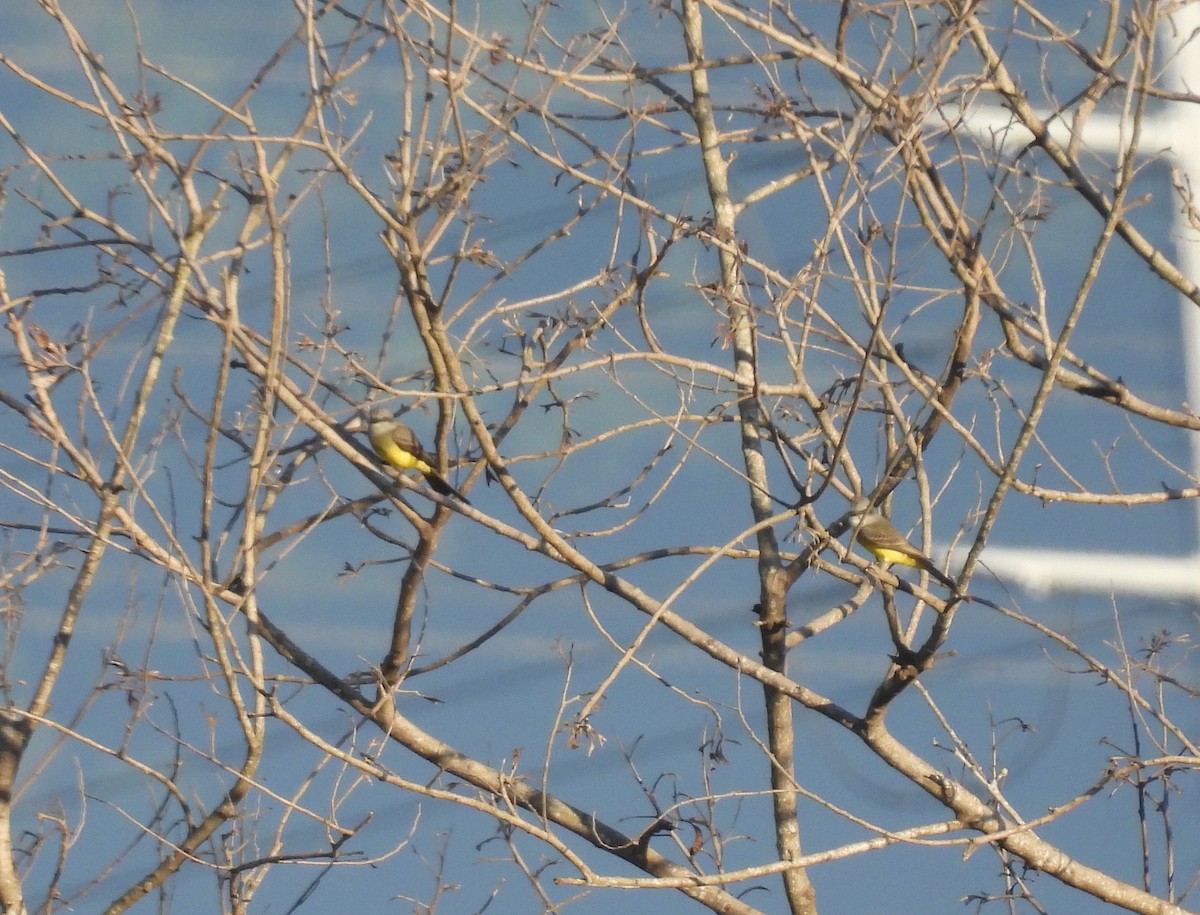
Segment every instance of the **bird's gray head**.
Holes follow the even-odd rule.
[[[860,496],[854,500],[852,504],[850,514],[856,517],[861,517],[870,514],[872,511],[870,500],[864,496]]]
[[[369,423],[389,423],[395,420],[392,413],[387,407],[377,406],[370,409],[368,416]]]

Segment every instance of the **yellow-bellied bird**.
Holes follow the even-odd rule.
[[[906,539],[888,519],[872,508],[867,498],[858,498],[851,509],[856,540],[883,564],[896,564],[924,570],[939,582],[953,591],[958,590],[955,582],[937,568],[932,561]]]
[[[368,432],[370,442],[376,455],[388,465],[401,471],[415,470],[421,473],[434,490],[444,496],[453,496],[469,505],[469,500],[455,489],[434,469],[433,459],[422,447],[409,426],[397,421],[392,413],[385,407],[375,407],[370,410]]]

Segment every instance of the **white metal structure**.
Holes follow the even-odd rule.
[[[982,557],[987,567],[1005,581],[1036,591],[1089,591],[1134,593],[1159,598],[1200,598],[1200,553],[1173,556],[1061,551],[988,546]],[[1141,124],[1138,147],[1144,154],[1168,157],[1189,187],[1200,190],[1200,103],[1167,101],[1157,112],[1148,113]],[[1182,3],[1160,27],[1157,42],[1164,66],[1162,84],[1164,89],[1200,95],[1200,2]],[[968,113],[966,124],[976,134],[1007,149],[1023,149],[1033,138],[1006,109],[981,107]],[[1200,308],[1184,297],[1181,302],[1187,406],[1195,413],[1200,407]],[[1184,274],[1200,284],[1200,232],[1175,205],[1172,232],[1177,248],[1178,265]],[[1106,153],[1129,145],[1129,124],[1122,125],[1118,118],[1097,114],[1087,120],[1082,144]],[[1050,122],[1052,136],[1065,144],[1071,139],[1070,111]],[[1200,433],[1191,433],[1192,473],[1200,479]],[[1200,543],[1200,503],[1196,503],[1196,534]]]

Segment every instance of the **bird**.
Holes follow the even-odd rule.
[[[452,496],[467,504],[469,500],[448,483],[433,467],[434,460],[423,448],[410,428],[397,420],[386,407],[373,407],[368,414],[368,436],[375,454],[388,465],[400,471],[415,470],[421,473],[435,491],[446,497]]]
[[[957,584],[939,569],[923,552],[909,542],[890,521],[877,510],[873,510],[868,499],[861,497],[855,500],[850,513],[855,529],[854,538],[878,560],[884,564],[897,564],[926,571],[940,583],[953,591],[957,590]]]

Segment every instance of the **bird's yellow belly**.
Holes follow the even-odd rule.
[[[371,437],[371,444],[377,455],[391,466],[401,470],[415,469],[423,473],[430,472],[431,468],[427,464],[408,452],[402,449],[388,435],[379,438]]]
[[[872,551],[878,560],[886,563],[897,564],[909,567],[918,567],[918,562],[908,554],[898,551],[885,548],[872,548]]]

